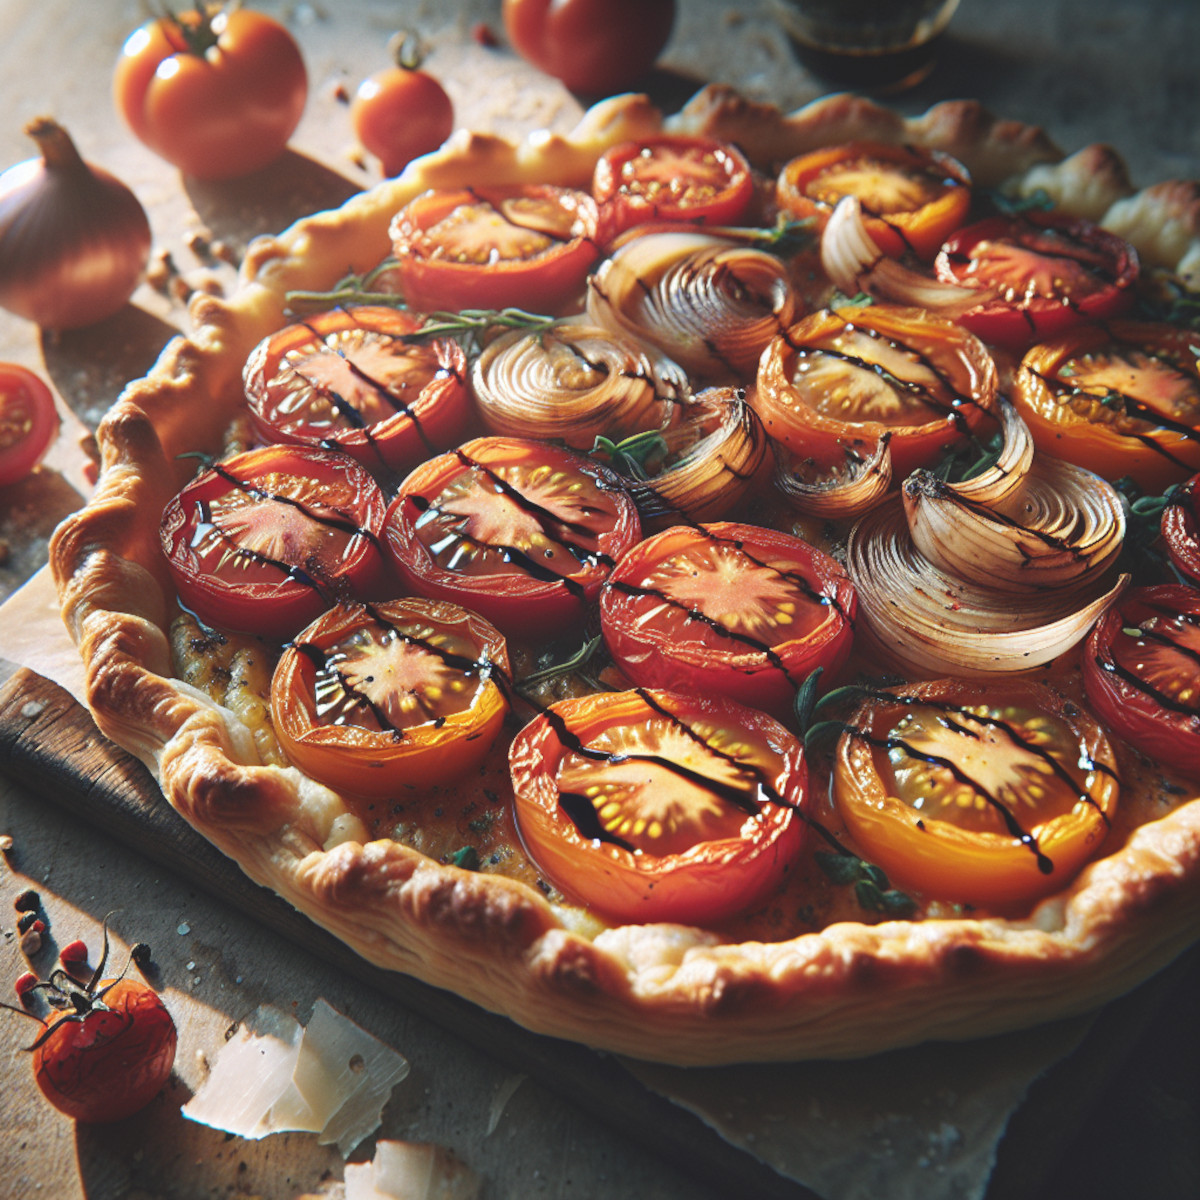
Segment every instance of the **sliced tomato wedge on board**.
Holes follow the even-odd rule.
[[[600,255],[599,210],[592,196],[582,191],[543,184],[503,189],[432,190],[417,197],[397,213],[390,226],[395,265],[387,276],[412,309],[427,312],[448,310],[522,308],[539,313],[559,313],[582,296],[587,273]]]
[[[945,240],[966,220],[971,204],[970,175],[962,164],[946,154],[917,147],[864,141],[840,144],[797,157],[784,166],[775,185],[779,209],[796,219],[812,218],[822,230],[839,201],[848,195],[859,199],[868,232],[883,253],[897,258],[909,252],[923,259],[933,259]]]
[[[403,584],[414,594],[450,599],[482,614],[510,637],[543,641],[578,623],[618,558],[642,536],[636,507],[614,471],[586,457],[539,442],[494,437],[478,439],[424,464],[407,476],[385,519],[385,540]]]
[[[53,442],[60,424],[53,396],[48,387],[36,374],[17,364],[0,363],[0,488],[16,482],[28,475],[44,456]]]
[[[347,795],[364,798],[395,796],[407,789],[457,780],[480,764],[498,734],[508,710],[506,684],[511,672],[504,637],[482,618],[447,601],[407,598],[372,604],[353,604],[334,608],[300,632],[285,651],[272,678],[271,705],[276,731],[292,762],[314,778]]]
[[[1146,491],[1156,493],[1200,470],[1200,332],[1163,324],[1119,320],[1081,327],[1029,350],[1014,378],[1013,400],[1041,451],[1092,470],[1112,482],[1127,475]]]
[[[513,741],[510,755],[518,828],[539,869],[562,891],[615,921],[717,923],[765,900],[782,881],[802,846],[808,774],[799,742],[769,715],[723,699],[637,689],[557,702],[533,720]]]
[[[424,323],[421,317],[388,307],[364,306],[328,311],[288,326],[264,339],[249,356],[243,374],[249,409],[257,431],[264,441],[315,446],[344,451],[370,470],[407,471],[429,455],[446,450],[461,439],[472,410],[466,383],[466,356],[457,341],[441,338],[423,344],[414,336]]]
[[[750,524],[677,525],[639,543],[621,559],[602,587],[600,603],[601,626],[607,646],[623,674],[635,684],[703,695],[721,695],[785,718],[789,716],[796,691],[812,671],[822,666],[827,684],[850,654],[856,608],[854,588],[838,563],[799,538]]]
[[[1019,217],[995,217],[970,225],[951,236],[937,254],[934,271],[943,281],[988,291],[988,298],[956,319],[986,341],[1005,346],[1027,346],[1085,322],[1116,317],[1131,304],[1140,266],[1135,250],[1121,238],[1085,220],[1033,213]]]
[[[1084,680],[1088,698],[1098,715],[1117,733],[1155,761],[1174,768],[1190,779],[1200,779],[1200,590],[1186,585],[1169,584],[1129,590],[1099,621],[1088,638],[1083,658]]]
[[[849,719],[836,753],[833,796],[855,847],[901,888],[949,901],[1016,910],[1051,892],[1060,891],[1101,845],[1119,797],[1114,755],[1105,733],[1090,714],[1043,685],[1021,681],[979,682],[945,680],[904,686],[870,696]]]
[[[373,595],[387,571],[380,536],[387,499],[369,474],[356,461],[336,452],[299,447],[269,446],[231,457],[206,469],[166,505],[160,528],[161,543],[182,604],[207,625],[283,641],[338,600]]]

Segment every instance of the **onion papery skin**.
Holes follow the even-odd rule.
[[[1049,456],[1032,456],[1032,440],[1016,412],[1006,401],[1002,404],[1007,445],[997,465],[962,484],[948,483],[929,471],[914,472],[903,484],[902,497],[913,544],[935,567],[959,579],[1014,596],[1023,596],[1031,589],[1070,587],[1112,565],[1121,550],[1126,526],[1124,505],[1114,488],[1092,473]]]
[[[668,428],[679,416],[687,390],[686,376],[653,359],[629,338],[591,324],[565,322],[539,332],[513,330],[491,341],[476,360],[470,377],[480,416],[491,433],[522,438],[556,439],[577,450],[591,451],[598,435],[616,440],[638,432]]]
[[[38,118],[25,128],[42,151],[42,158],[19,163],[0,175],[0,306],[49,330],[82,328],[111,316],[124,306],[144,275],[152,241],[148,217],[134,193],[111,173],[83,161],[66,131],[50,118]]]
[[[820,258],[824,271],[843,294],[850,296],[865,294],[877,300],[926,309],[932,314],[953,318],[995,297],[992,290],[948,283],[917,271],[888,256],[872,237],[865,223],[859,199],[847,195],[837,203],[821,235]]]
[[[734,515],[741,504],[767,480],[769,442],[742,388],[709,388],[695,395],[683,410],[680,421],[663,434],[667,455],[665,468],[647,479],[630,481],[629,489],[639,508],[644,531],[655,531],[677,523],[716,521]]]
[[[901,505],[877,508],[858,521],[849,538],[846,567],[859,595],[860,634],[882,658],[915,678],[933,678],[950,673],[972,678],[1025,671],[1045,665],[1078,644],[1101,613],[1126,588],[1130,577],[1090,576],[1079,587],[1027,590],[1020,605],[1013,604],[1013,593],[968,582],[936,567],[914,546]]]
[[[885,434],[867,457],[848,450],[843,462],[823,467],[813,458],[801,459],[776,442],[773,446],[775,467],[774,476],[775,487],[793,510],[803,515],[830,520],[853,520],[885,500],[893,478],[889,446],[890,435]]]
[[[664,230],[629,239],[588,280],[587,315],[598,324],[649,343],[681,365],[699,383],[719,384],[753,379],[762,350],[795,318],[796,302],[785,264],[778,258],[730,239],[693,231]]]
[[[843,462],[847,451],[868,459],[885,433],[889,434],[893,474],[899,478],[933,462],[945,451],[985,424],[996,410],[997,371],[990,353],[978,338],[948,321],[929,316],[920,310],[880,304],[827,309],[808,315],[772,341],[761,357],[753,403],[770,437],[801,457],[812,457],[826,468]],[[850,372],[868,370],[861,366],[848,366],[841,380],[819,382],[804,375],[809,364],[819,361],[822,348],[839,355],[838,346],[860,337],[868,342],[885,341],[920,360],[936,363],[937,372],[929,371],[939,407],[916,405],[911,417],[905,410],[901,391],[890,386],[874,404],[887,419],[840,418],[834,411],[862,411],[834,387],[843,388]],[[912,374],[919,374],[915,359]]]

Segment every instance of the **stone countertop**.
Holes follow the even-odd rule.
[[[220,1046],[225,1028],[263,999],[305,1014],[321,995],[409,1056],[414,1068],[387,1110],[386,1135],[447,1145],[485,1176],[490,1196],[694,1198],[705,1194],[695,1179],[512,1069],[265,931],[250,913],[231,911],[0,775],[0,829],[16,843],[0,881],[10,894],[36,886],[59,945],[78,936],[98,946],[100,919],[113,909],[122,943],[146,939],[172,992],[181,1034],[179,1065],[166,1101],[182,1101],[203,1072],[196,1056]],[[239,250],[256,234],[276,231],[307,210],[334,205],[377,177],[355,158],[342,92],[386,63],[386,40],[399,27],[419,28],[432,47],[426,66],[444,79],[464,126],[515,135],[542,126],[566,130],[583,111],[579,100],[499,47],[483,48],[469,34],[477,20],[502,33],[497,4],[361,0],[257,5],[287,21],[302,45],[310,72],[310,102],[283,170],[295,170],[296,188],[267,196],[239,183],[208,187],[185,179],[132,139],[108,101],[111,69],[124,36],[144,18],[147,5],[121,0],[4,0],[0,8],[0,166],[32,156],[22,129],[28,118],[46,113],[66,124],[85,155],[133,186],[149,213],[156,243],[194,284],[222,270],[195,254],[193,235],[202,230]],[[964,0],[932,77],[892,103],[912,114],[941,99],[974,95],[999,114],[1042,125],[1066,152],[1098,139],[1119,147],[1139,185],[1168,177],[1200,177],[1200,79],[1195,70],[1200,10],[1191,0],[1007,0],[1003,5]],[[18,1048],[28,1042],[27,1022],[0,1019],[0,1194],[81,1197],[254,1195],[287,1198],[331,1188],[341,1174],[341,1157],[304,1136],[279,1135],[258,1143],[234,1141],[178,1118],[177,1103],[164,1103],[107,1131],[76,1127],[43,1104]],[[66,418],[63,446],[29,485],[0,492],[1,599],[41,566],[49,533],[84,490],[73,442],[93,426],[127,380],[141,374],[187,317],[179,299],[143,285],[115,338],[109,325],[52,339],[0,312],[0,358],[29,366],[52,381]],[[1197,1158],[1176,1135],[1196,1119],[1197,1040],[1180,1000],[1167,998],[1157,1030],[1107,1091],[1043,1195],[1069,1195],[1065,1181],[1087,1179],[1090,1197],[1129,1195],[1132,1177],[1160,1200],[1196,1194]],[[676,30],[647,89],[670,108],[710,80],[733,83],[751,97],[798,107],[825,89],[796,65],[766,3],[681,0]],[[24,969],[9,919],[4,917],[0,988]]]

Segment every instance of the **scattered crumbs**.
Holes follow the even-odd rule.
[[[177,928],[177,933],[181,936],[185,936],[190,933],[191,929],[189,924],[186,922],[181,922]]]
[[[186,970],[190,971],[194,970],[196,965],[194,961],[189,961],[186,965]]]
[[[0,853],[8,853],[13,849],[14,841],[11,835],[0,835]]]
[[[32,719],[40,716],[47,706],[45,701],[28,700],[22,705],[21,712],[22,717],[28,719]]]

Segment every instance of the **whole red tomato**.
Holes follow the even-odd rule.
[[[39,1088],[54,1107],[82,1123],[104,1123],[120,1120],[140,1110],[159,1092],[172,1071],[177,1041],[176,1027],[161,999],[149,986],[136,980],[123,978],[101,982],[95,990],[74,989],[80,1002],[51,1015],[46,1031],[39,1038],[33,1051],[33,1068]]]
[[[648,72],[670,37],[675,15],[675,0],[504,0],[502,14],[509,40],[520,55],[540,69],[562,81],[569,90],[593,97],[631,88]]]
[[[201,5],[198,11],[160,17],[139,28],[126,40],[114,73],[115,106],[136,136],[154,151],[189,175],[204,179],[227,179],[257,170],[280,156],[303,113],[307,96],[307,73],[299,48],[286,28],[263,14],[241,9],[226,11],[218,6]]]

